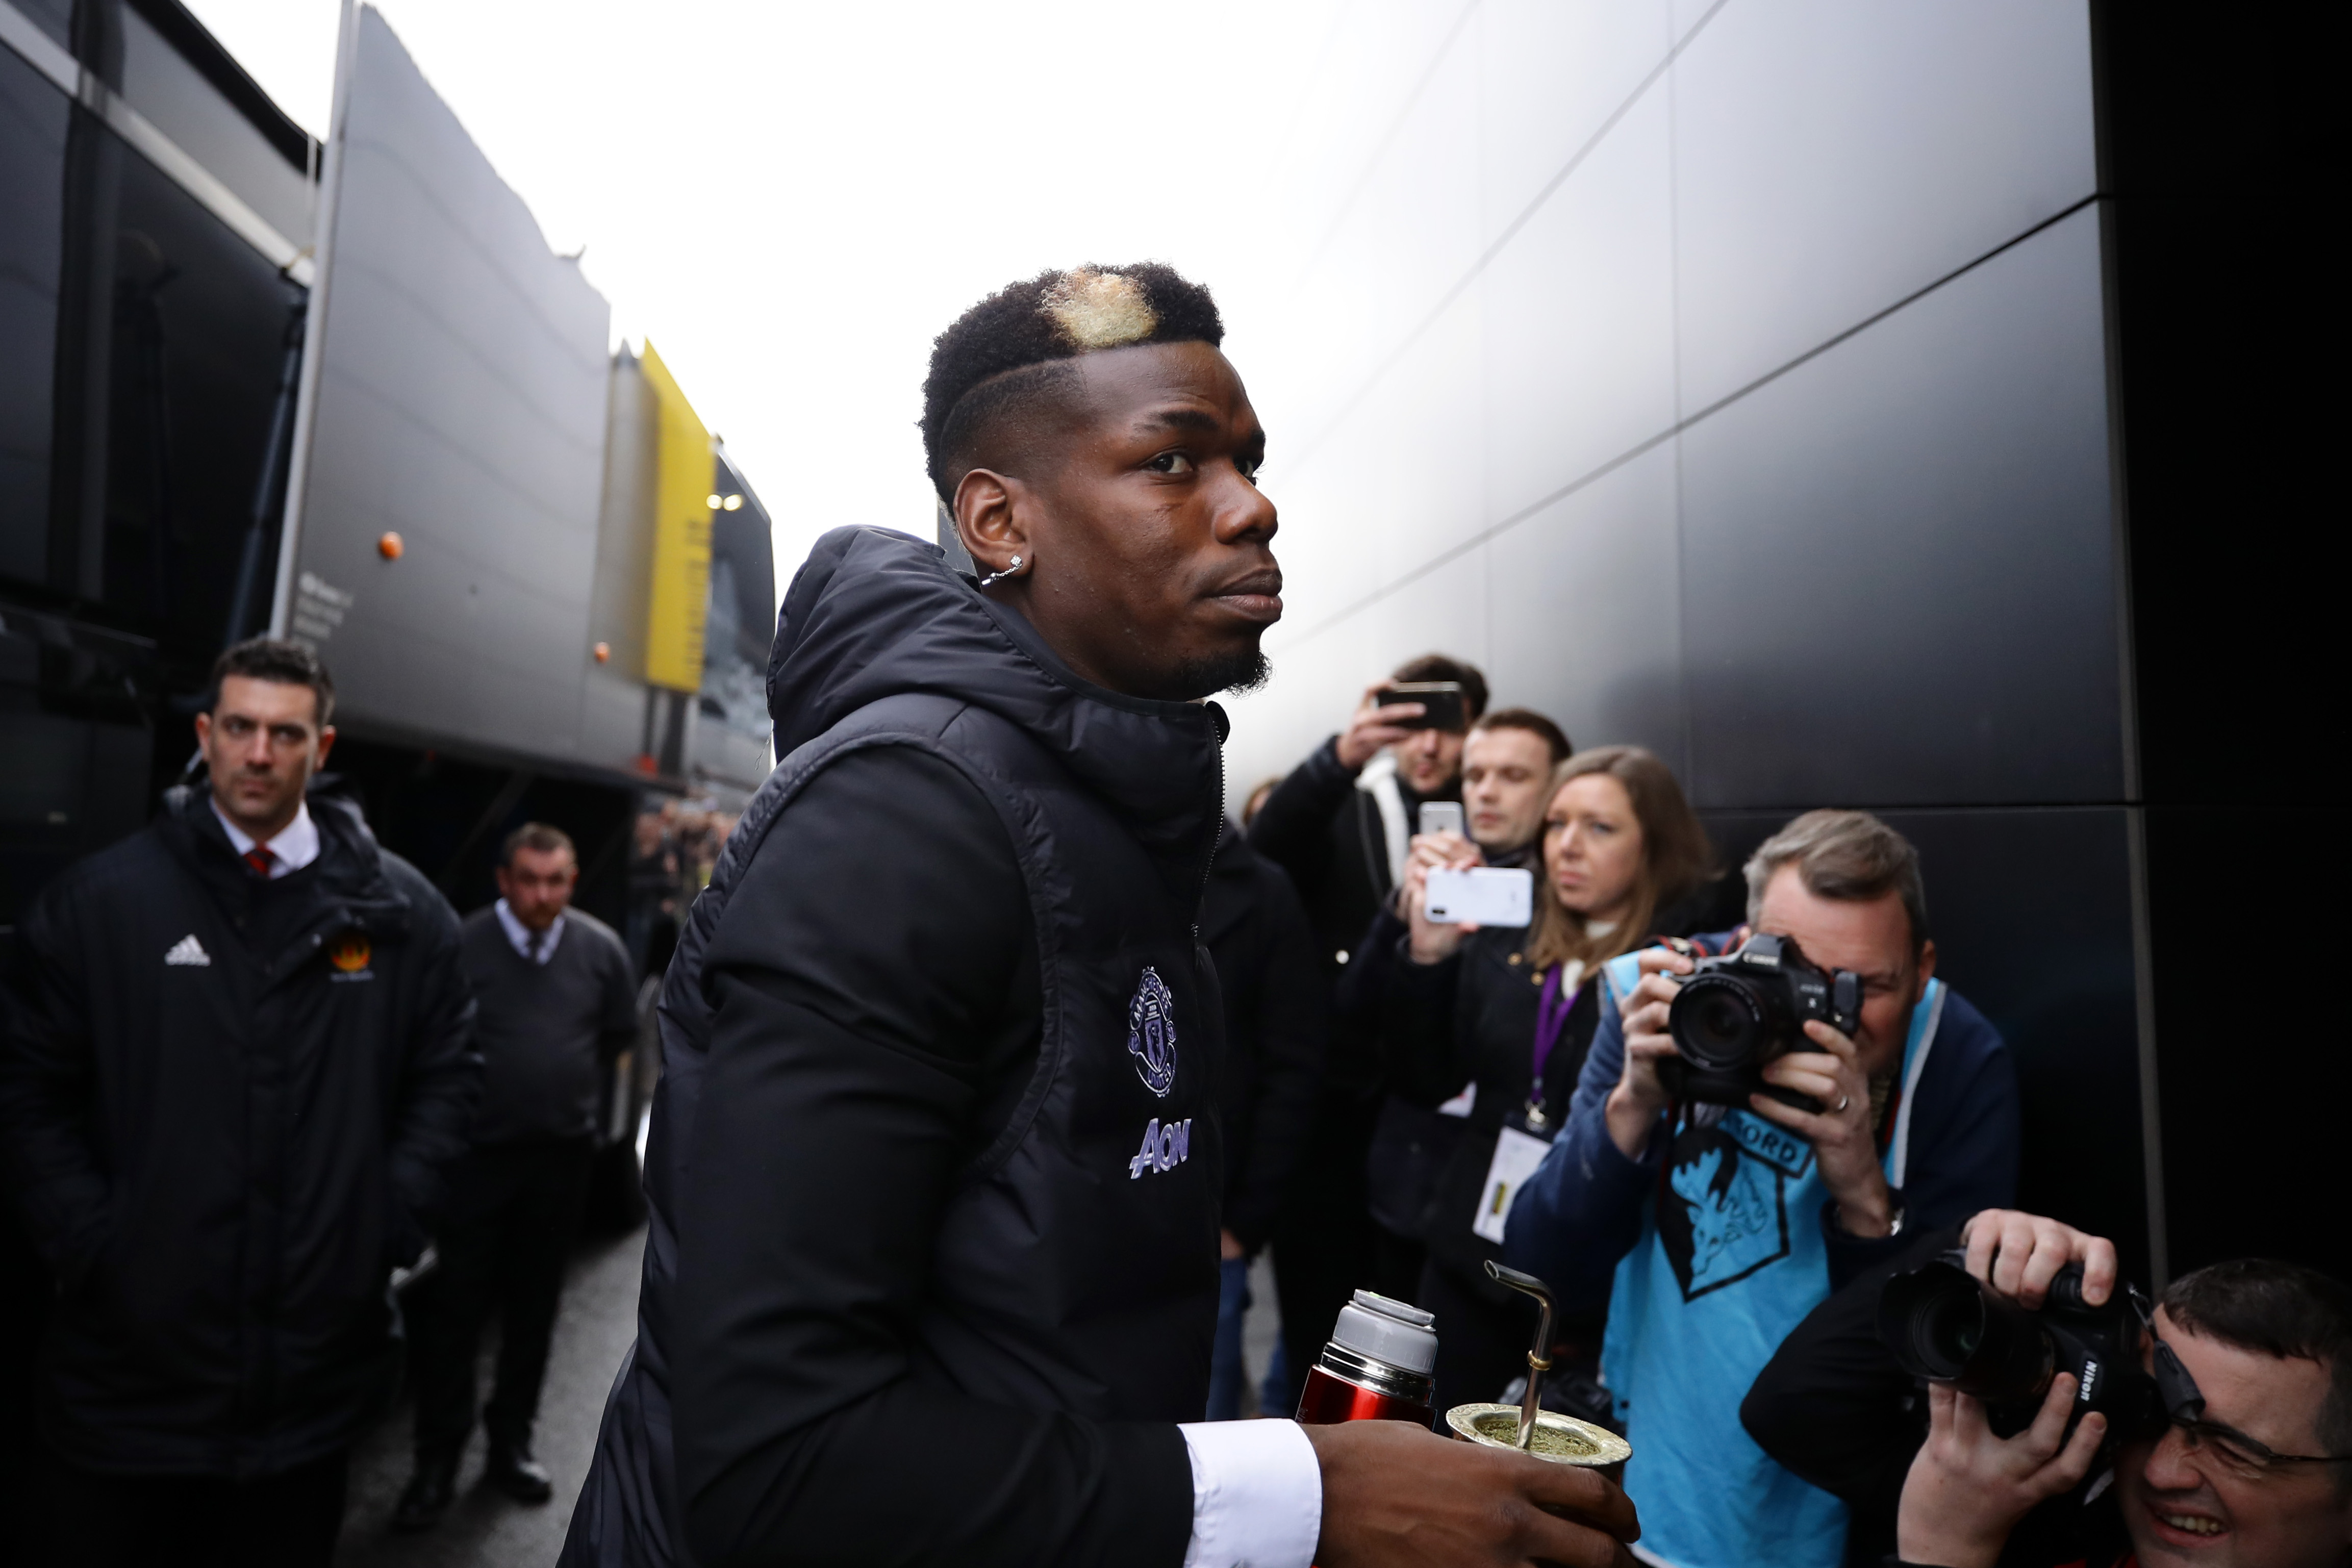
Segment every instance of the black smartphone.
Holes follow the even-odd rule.
[[[1401,717],[1391,721],[1396,727],[1410,730],[1437,730],[1458,733],[1465,731],[1468,726],[1463,687],[1455,682],[1396,683],[1381,690],[1381,707],[1419,702],[1424,710],[1419,716]]]

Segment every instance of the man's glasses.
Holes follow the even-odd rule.
[[[2190,1454],[2208,1450],[2228,1468],[2246,1479],[2261,1479],[2294,1465],[2352,1463],[2352,1456],[2318,1456],[2282,1454],[2228,1426],[2174,1415],[2169,1424],[2183,1432],[2185,1447]]]
[[[2203,1419],[2206,1402],[2191,1373],[2157,1331],[2152,1303],[2134,1286],[2128,1298],[2149,1342],[2152,1376],[2170,1425],[2182,1432],[2187,1452],[2210,1451],[2227,1468],[2245,1479],[2262,1479],[2294,1465],[2352,1463],[2352,1456],[2318,1456],[2281,1454],[2231,1426]]]

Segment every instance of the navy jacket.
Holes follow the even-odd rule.
[[[272,881],[256,878],[236,856],[201,788],[171,791],[163,812],[139,833],[79,864],[44,888],[17,934],[14,1006],[0,1039],[0,1173],[58,1286],[41,1363],[41,1429],[50,1447],[77,1465],[108,1473],[258,1479],[348,1447],[374,1415],[396,1363],[386,1290],[391,1269],[416,1258],[443,1199],[446,1171],[464,1149],[480,1079],[455,911],[415,867],[379,847],[355,808],[314,791],[310,803],[321,849],[314,864]]]

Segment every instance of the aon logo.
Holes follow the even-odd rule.
[[[1179,1121],[1171,1121],[1164,1125],[1154,1118],[1144,1131],[1140,1151],[1129,1161],[1130,1179],[1137,1179],[1150,1172],[1168,1172],[1188,1159],[1192,1119],[1188,1118]]]

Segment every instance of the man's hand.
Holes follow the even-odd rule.
[[[2104,1415],[2086,1415],[2062,1448],[2061,1442],[2077,1384],[2074,1376],[2056,1376],[2032,1426],[2005,1441],[1991,1434],[1981,1403],[1944,1384],[1929,1384],[1930,1434],[1909,1470],[1897,1514],[1898,1552],[1903,1561],[1948,1568],[1993,1568],[2011,1531],[2033,1506],[2078,1484],[2087,1473],[2107,1427]]]
[[[1634,1507],[1619,1488],[1594,1470],[1559,1465],[1508,1451],[1444,1439],[1407,1422],[1370,1420],[1303,1427],[1318,1454],[1323,1479],[1323,1523],[1315,1558],[1318,1568],[1523,1568],[1540,1562],[1577,1568],[1629,1568],[1633,1561],[1621,1544],[1640,1535]]]
[[[1807,1140],[1814,1149],[1824,1184],[1837,1205],[1837,1225],[1849,1235],[1879,1238],[1893,1233],[1892,1197],[1882,1169],[1870,1117],[1869,1083],[1859,1064],[1857,1048],[1851,1038],[1825,1022],[1812,1020],[1803,1025],[1806,1037],[1823,1048],[1817,1052],[1793,1052],[1768,1064],[1761,1074],[1768,1084],[1813,1097],[1823,1108],[1809,1113],[1766,1094],[1752,1095],[1749,1103],[1756,1112]]]
[[[1419,717],[1426,710],[1420,703],[1393,704],[1382,710],[1379,698],[1389,689],[1390,682],[1383,680],[1367,688],[1362,701],[1346,728],[1337,738],[1336,750],[1340,763],[1351,773],[1359,771],[1382,748],[1411,737],[1416,731],[1400,727],[1392,720]]]
[[[1668,1014],[1681,977],[1693,972],[1693,960],[1671,949],[1657,946],[1642,952],[1637,960],[1642,979],[1619,1003],[1625,1050],[1620,1080],[1604,1105],[1604,1120],[1612,1142],[1629,1160],[1640,1160],[1659,1118],[1668,1104],[1668,1096],[1657,1075],[1657,1063],[1664,1058],[1678,1056],[1667,1029]]]
[[[2084,1264],[2084,1298],[2089,1306],[2104,1305],[2110,1299],[2118,1271],[2116,1252],[2109,1239],[2093,1237],[2050,1218],[2008,1210],[1985,1210],[1973,1216],[1962,1230],[1969,1274],[2035,1310],[2042,1307],[2050,1281],[2069,1263]]]
[[[1228,1228],[1220,1228],[1220,1261],[1242,1260],[1248,1257],[1247,1249],[1234,1233]]]
[[[1415,963],[1434,964],[1456,952],[1464,936],[1478,929],[1475,922],[1457,924],[1430,922],[1423,912],[1427,872],[1436,868],[1461,869],[1484,865],[1483,855],[1475,845],[1458,834],[1442,833],[1413,837],[1405,876],[1396,897],[1410,928],[1410,954]]]

